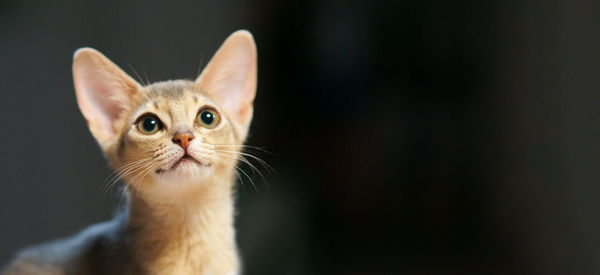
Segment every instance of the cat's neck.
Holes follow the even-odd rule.
[[[231,180],[227,178],[212,179],[217,182],[206,183],[192,188],[181,198],[166,199],[162,200],[156,197],[145,197],[132,193],[129,204],[129,226],[131,234],[131,240],[138,262],[145,267],[151,274],[236,274],[238,263],[234,238],[233,217],[233,201],[231,189]]]

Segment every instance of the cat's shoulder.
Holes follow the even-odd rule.
[[[126,237],[124,233],[124,227],[122,218],[118,217],[113,220],[93,225],[86,228],[77,234],[73,236],[25,248],[18,252],[13,260],[0,274],[5,275],[28,274],[103,274],[107,273],[97,269],[105,263],[120,258],[127,258],[126,245]]]

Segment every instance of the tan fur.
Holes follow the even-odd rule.
[[[232,186],[234,178],[233,167],[236,158],[232,154],[222,157],[210,149],[213,144],[240,144],[240,140],[235,140],[232,125],[224,118],[218,127],[210,130],[191,125],[195,131],[196,138],[190,143],[190,147],[202,140],[203,153],[202,160],[213,164],[214,171],[208,171],[209,175],[197,175],[198,180],[191,178],[171,182],[157,180],[153,171],[141,179],[135,172],[128,180],[131,190],[130,212],[131,216],[131,227],[135,229],[132,244],[137,252],[138,261],[143,263],[149,273],[158,274],[233,274],[238,270],[238,262],[234,240]],[[146,102],[140,102],[139,106],[122,129],[125,147],[119,154],[116,143],[107,148],[109,159],[119,167],[127,163],[135,162],[144,157],[161,158],[169,152],[168,148],[178,146],[171,143],[173,128],[162,136],[153,139],[139,133],[132,122],[138,114],[150,112],[158,115],[164,123],[174,128],[179,123],[193,121],[198,109],[208,104],[219,109],[210,99],[190,86],[183,92],[180,98],[169,98],[152,93],[151,86],[146,88],[145,94],[150,95]],[[226,150],[237,151],[240,147],[228,146]],[[190,97],[194,95],[199,98],[196,104]],[[166,85],[164,92],[172,88]],[[153,107],[155,101],[160,108]],[[164,145],[165,149],[156,151]],[[193,171],[186,176],[195,175]],[[143,101],[145,97],[136,100]]]
[[[251,35],[243,30],[230,36],[198,79],[194,81],[181,80],[161,82],[146,86],[139,85],[105,57],[93,49],[84,49],[77,52],[74,59],[74,75],[79,104],[93,134],[98,141],[111,165],[118,171],[126,183],[129,194],[129,225],[135,261],[140,263],[148,274],[238,274],[239,262],[234,239],[232,194],[235,175],[234,169],[241,146],[245,139],[252,116],[252,106],[256,85],[256,51]],[[203,165],[183,164],[175,171],[167,170],[187,151],[171,140],[178,131],[192,131],[194,139],[190,141],[187,153]],[[138,130],[135,121],[146,112],[155,115],[164,123],[164,129],[154,134],[147,135]],[[213,129],[202,127],[197,120],[198,110],[207,106],[217,111],[220,116],[219,124]],[[106,92],[109,102],[96,98],[98,90]]]

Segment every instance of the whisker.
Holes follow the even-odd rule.
[[[217,144],[212,146],[219,148],[220,147],[228,147],[232,146],[241,147],[245,149],[247,148],[252,149],[259,150],[259,151],[273,155],[278,155],[274,153],[267,150],[263,147],[259,147],[241,144]]]
[[[161,165],[160,161],[159,163],[154,163],[154,164],[150,166],[150,168],[143,171],[143,176],[138,179],[138,181],[133,184],[133,189],[135,193],[136,191],[136,195],[139,195],[139,192],[142,181],[146,176],[154,171],[154,169]]]
[[[140,166],[144,165],[144,163],[152,159],[150,158],[145,158],[139,160],[128,163],[120,167],[110,174],[107,178],[103,183],[103,187],[100,194],[102,196],[106,195],[119,180],[123,178],[131,172],[136,170]]]
[[[267,189],[271,189],[270,188],[263,174],[259,169],[246,159],[240,156],[225,155],[221,154],[223,153],[215,152],[218,156],[237,160],[242,162],[246,164],[252,169],[253,174],[253,176],[255,171],[259,174],[261,178]],[[244,173],[251,180],[248,174]],[[233,165],[237,168],[241,169],[240,167]],[[255,185],[253,181],[252,183],[254,185]]]
[[[127,169],[138,165],[150,159],[148,158],[144,159],[143,159],[126,164],[115,170],[111,175],[114,174],[113,177],[118,177],[119,173],[120,173]],[[110,179],[112,180],[112,176]]]
[[[247,173],[243,171],[244,170],[238,167],[239,166],[234,165],[234,169],[235,168],[244,174],[250,181],[256,192],[258,192],[258,190],[256,186],[251,178]]]
[[[102,184],[104,186],[107,182],[112,181],[113,177],[117,177],[120,172],[132,166],[141,161],[140,159],[140,161],[136,161],[131,163],[126,164],[117,169],[116,169],[106,177],[106,178]]]
[[[143,65],[142,66],[142,70],[145,77],[146,82],[146,86],[150,85],[150,81],[147,74],[145,69]]]
[[[248,160],[242,156],[235,156],[235,160],[236,159],[246,164],[251,168],[253,174],[253,176],[255,172],[258,173],[266,187],[268,188],[266,189],[270,189],[270,188],[264,175],[259,169]],[[226,157],[230,157],[232,156],[222,155],[222,154],[219,156]],[[216,154],[219,155],[219,153]]]
[[[130,68],[134,73],[139,82],[143,85],[145,86],[148,84],[145,84],[143,79],[142,79],[138,73],[131,64],[128,64]]]
[[[121,195],[121,200],[124,198],[127,191],[132,191],[130,190],[132,187],[132,183],[136,181],[137,179],[141,174],[140,170],[142,172],[150,166],[152,166],[152,163],[144,163],[144,164],[137,168],[133,172],[137,174],[127,181],[126,188],[125,187]]]
[[[128,182],[131,187],[131,193],[136,192],[136,195],[139,195],[139,186],[141,185],[141,181],[151,172],[162,163],[159,162],[154,162],[156,163],[151,163],[143,168],[144,169]]]
[[[249,157],[257,161],[266,169],[271,173],[276,173],[274,169],[263,160],[255,156],[248,153],[234,151],[228,150],[214,149],[214,151],[222,152],[227,153],[238,154]]]
[[[243,194],[245,194],[245,189],[244,184],[241,177],[240,176],[240,175],[237,170],[234,170],[234,172],[237,177],[240,181],[241,187],[242,185]]]

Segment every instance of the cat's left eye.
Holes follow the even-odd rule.
[[[148,135],[156,133],[156,132],[162,128],[162,124],[158,118],[152,115],[146,115],[144,116],[143,116],[138,120],[137,125],[138,129],[143,133]]]

